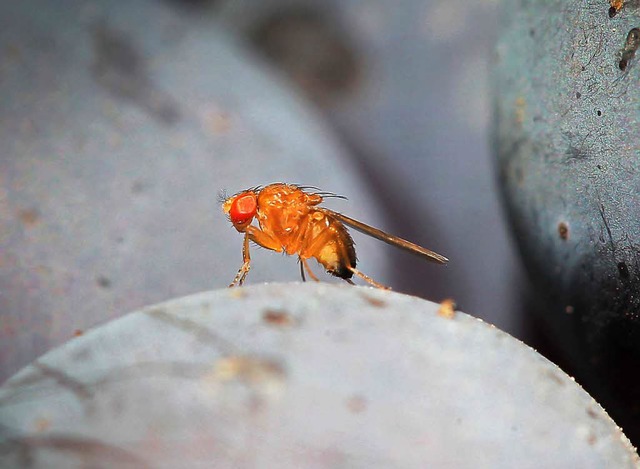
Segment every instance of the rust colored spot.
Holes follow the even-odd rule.
[[[565,383],[564,382],[561,377],[557,375],[554,371],[550,370],[546,373],[549,378],[550,379],[560,386],[564,386]]]
[[[368,403],[365,397],[361,395],[353,395],[346,400],[346,406],[352,413],[357,414],[364,412],[367,408]]]
[[[438,311],[438,315],[447,319],[452,319],[455,314],[456,302],[452,299],[444,299],[440,304]]]
[[[80,329],[76,329],[73,334],[75,338],[83,335],[84,333],[84,331]]]
[[[561,239],[565,240],[569,239],[569,228],[566,222],[560,222],[558,225],[558,233]]]
[[[594,419],[598,418],[598,414],[593,408],[589,407],[586,411],[588,416]]]
[[[39,417],[34,423],[34,425],[35,431],[39,433],[47,430],[51,427],[51,423],[50,419],[43,417]]]
[[[382,308],[386,306],[386,302],[384,300],[365,294],[361,295],[365,301],[372,306],[379,308]]]
[[[587,440],[588,444],[592,446],[597,442],[597,437],[592,433],[591,432],[587,438]]]
[[[27,227],[31,227],[35,225],[39,222],[40,218],[40,214],[38,210],[34,208],[29,209],[25,209],[18,211],[17,215],[21,223]]]
[[[278,310],[266,310],[263,314],[263,320],[267,323],[272,325],[281,327],[286,326],[291,326],[294,321],[293,319],[287,312]]]

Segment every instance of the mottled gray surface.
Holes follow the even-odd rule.
[[[209,17],[199,17],[168,2],[46,1],[0,2],[0,285],[0,381],[47,350],[81,330],[147,304],[230,283],[241,263],[241,237],[223,217],[217,200],[219,189],[232,193],[248,187],[279,181],[313,185],[346,195],[350,200],[333,206],[377,226],[381,222],[368,191],[332,135],[304,101],[295,96]],[[250,282],[299,279],[295,260],[254,249]],[[385,253],[357,235],[361,269],[380,281],[398,286],[386,269]]]
[[[0,387],[0,427],[7,438],[0,440],[0,464],[4,467],[210,467],[348,467],[565,468],[640,467],[638,459],[625,437],[594,400],[556,366],[505,333],[459,311],[449,318],[438,315],[438,305],[418,298],[380,290],[315,284],[272,284],[207,292],[146,308],[94,329],[40,358]]]
[[[629,29],[640,26],[640,14],[637,2],[629,2],[615,18],[608,17],[608,1],[535,1],[505,2],[504,30],[498,45],[495,78],[497,119],[496,140],[504,196],[524,259],[542,295],[550,300],[543,308],[543,316],[553,326],[557,339],[587,385],[634,441],[640,441],[640,378],[637,373],[640,362],[640,105],[640,65],[637,58],[632,59],[624,71],[618,66]]]
[[[613,19],[607,18],[607,6],[599,2],[538,2],[528,7],[508,6],[508,25],[498,47],[496,78],[498,117],[497,135],[502,179],[506,198],[522,249],[533,271],[547,280],[570,306],[576,298],[584,309],[576,312],[598,329],[629,309],[628,324],[638,323],[639,298],[640,280],[640,219],[637,215],[640,202],[640,86],[640,69],[634,60],[624,72],[619,69],[620,52],[628,32],[640,18],[627,10]],[[587,297],[591,305],[584,304]]]

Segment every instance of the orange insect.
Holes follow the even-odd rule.
[[[249,240],[269,250],[298,256],[303,280],[305,280],[305,269],[313,280],[319,281],[308,266],[307,259],[314,258],[323,266],[328,273],[352,283],[351,279],[354,274],[376,287],[386,288],[368,276],[356,269],[356,254],[353,241],[345,224],[363,233],[437,263],[444,264],[449,260],[444,256],[400,238],[386,233],[335,211],[319,206],[325,197],[342,197],[319,191],[315,188],[281,183],[275,183],[262,187],[251,188],[227,198],[223,202],[222,209],[238,232],[244,233],[243,254],[243,263],[230,286],[242,285],[250,269]],[[252,221],[257,218],[258,226],[252,225]]]

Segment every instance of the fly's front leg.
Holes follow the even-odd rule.
[[[282,252],[283,248],[277,239],[262,231],[258,228],[254,226],[249,226],[246,228],[243,247],[243,263],[232,283],[228,287],[232,287],[243,284],[244,280],[250,269],[249,241],[251,241],[262,247],[278,252]]]
[[[242,285],[246,276],[250,269],[250,264],[249,241],[249,235],[246,231],[245,233],[242,252],[243,256],[243,263],[233,281],[228,287],[233,287],[237,285]]]

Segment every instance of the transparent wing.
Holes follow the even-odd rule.
[[[406,240],[390,234],[342,214],[323,207],[317,209],[332,217],[361,232],[384,242],[388,244],[402,249],[425,258],[428,260],[441,264],[446,264],[449,259],[435,252]]]

